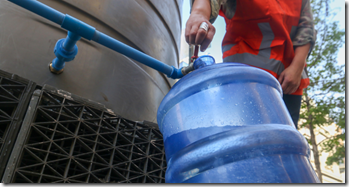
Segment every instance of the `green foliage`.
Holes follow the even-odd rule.
[[[311,124],[315,130],[325,125],[334,123],[337,127],[337,131],[342,134],[328,138],[317,146],[321,146],[322,150],[331,154],[326,163],[330,165],[335,162],[338,163],[343,162],[345,155],[345,94],[345,66],[338,63],[337,58],[338,49],[344,44],[345,31],[338,28],[338,23],[331,21],[331,18],[334,14],[332,10],[329,10],[329,1],[323,0],[312,0],[311,4],[313,12],[315,27],[317,31],[317,40],[312,52],[308,59],[307,65],[308,74],[310,81],[310,85],[305,91],[302,104],[302,111],[300,118],[306,121],[302,126],[308,127]]]
[[[337,151],[333,153],[332,156],[328,157],[326,163],[328,165],[332,165],[334,163],[338,163],[338,165],[341,161],[342,162],[344,156],[345,158],[345,147],[343,146],[339,147],[335,150]]]

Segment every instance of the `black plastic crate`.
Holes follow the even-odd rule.
[[[162,136],[156,124],[148,122],[136,122],[122,118],[114,114],[102,105],[55,88],[45,85],[42,90],[35,90],[29,107],[33,109],[27,112],[20,132],[8,164],[8,167],[1,182],[8,183],[121,183],[163,183],[166,169],[166,162]]]
[[[35,83],[26,79],[20,77],[14,74],[8,73],[4,71],[0,70],[0,179],[5,171],[7,161],[11,152],[16,138],[18,133],[32,93],[35,87]]]

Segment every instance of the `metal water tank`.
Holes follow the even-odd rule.
[[[31,12],[6,1],[0,1],[0,69],[12,73],[17,74],[33,81],[40,85],[47,84],[103,104],[112,109],[115,113],[131,120],[156,122],[156,111],[163,98],[174,84],[174,80],[168,78],[163,74],[96,43],[81,39],[77,44],[79,52],[74,60],[66,64],[63,74],[59,75],[52,74],[49,70],[48,65],[55,57],[53,50],[56,43],[59,39],[66,37],[67,32],[59,26]],[[81,0],[61,0],[57,1],[47,0],[39,0],[43,3],[63,13],[68,14],[94,27],[98,30],[171,66],[178,67],[181,24],[181,14],[182,0],[117,0],[95,0],[91,1]]]

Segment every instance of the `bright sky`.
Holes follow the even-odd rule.
[[[215,58],[216,62],[222,62],[222,56],[221,45],[225,32],[225,23],[223,18],[219,16],[213,25],[214,25],[216,29],[216,33],[213,40],[211,44],[211,48],[208,49],[203,53],[200,52],[199,55],[209,54],[213,56]],[[333,0],[333,1],[330,5],[331,9],[335,9],[336,13],[338,14],[334,17],[334,21],[339,21],[339,28],[343,30],[345,29],[345,1],[343,0]],[[183,5],[182,26],[183,31],[185,28],[186,21],[187,21],[189,17],[190,7],[190,0],[184,0]],[[344,45],[339,49],[338,56],[338,61],[341,65],[345,63],[345,47]]]

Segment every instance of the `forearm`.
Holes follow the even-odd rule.
[[[214,23],[219,14],[219,12],[221,5],[227,0],[206,0],[206,2],[204,2],[205,6],[210,8],[210,12],[209,19],[208,19],[210,23]],[[194,2],[198,0],[190,0],[191,4],[190,2],[191,7],[193,7]],[[205,4],[208,3],[209,3],[209,5]],[[199,0],[197,1],[201,1],[203,0]],[[204,14],[208,14],[207,12]]]
[[[204,16],[205,19],[209,20],[211,13],[211,9],[210,0],[195,0],[192,6],[191,13],[192,14],[198,14]]]
[[[309,43],[306,44],[301,46],[297,46],[295,49],[295,55],[293,60],[290,66],[297,69],[297,70],[301,71],[303,70],[305,66],[306,60],[310,47],[311,44]]]

